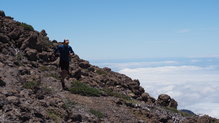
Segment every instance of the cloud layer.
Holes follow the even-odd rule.
[[[218,96],[219,88],[219,72],[215,66],[207,66],[203,67],[199,66],[193,66],[183,65],[181,66],[163,66],[155,67],[133,68],[125,68],[120,70],[119,72],[128,75],[134,79],[138,79],[141,81],[141,85],[145,88],[145,90],[155,97],[162,93],[165,93],[176,99],[179,103],[179,109],[189,109],[193,111],[198,114],[208,114],[215,117],[219,118],[219,94]]]

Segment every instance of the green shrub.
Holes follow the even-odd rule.
[[[20,26],[24,27],[25,30],[33,31],[35,29],[30,25],[22,22],[21,24],[20,22]]]
[[[58,111],[54,109],[51,109],[47,110],[47,113],[48,117],[56,122],[61,122],[62,117],[63,119],[63,114],[60,113],[62,112],[58,112]]]
[[[42,93],[47,94],[51,94],[52,93],[52,89],[47,87],[42,87],[41,90],[42,88]]]
[[[194,115],[186,112],[179,111],[180,114],[185,117],[190,117]]]
[[[109,89],[104,89],[104,91],[108,96],[112,96],[126,100],[130,100],[130,97],[124,94],[117,92],[114,91]]]
[[[22,53],[20,52],[18,52],[15,57],[16,59],[17,65],[20,65],[18,66],[22,65],[22,60],[24,57]]]
[[[77,104],[77,103],[68,99],[66,99],[65,101],[64,99],[64,104],[61,106],[65,109],[70,109],[75,107],[73,106]]]
[[[215,120],[217,121],[213,121],[212,123],[219,123],[219,120]]]
[[[24,56],[23,56],[21,52],[18,52],[16,55],[16,60],[22,60]]]
[[[38,70],[43,71],[49,71],[49,68],[45,66],[42,66],[38,68],[40,69]]]
[[[107,73],[107,72],[101,69],[97,69],[99,70],[96,70],[96,73],[100,75],[106,75]]]
[[[29,89],[33,89],[39,86],[39,83],[35,81],[28,81],[29,82],[25,82],[23,85],[24,88]]]
[[[49,73],[45,75],[48,77],[52,77],[56,79],[60,79],[59,74],[57,73]]]
[[[85,96],[99,96],[103,93],[99,90],[100,89],[94,88],[84,83],[78,81],[74,81],[73,83],[72,81],[72,85],[70,89],[69,89],[71,93],[78,94]]]
[[[90,109],[90,113],[94,115],[99,118],[103,118],[105,116],[102,112],[92,109]]]
[[[185,117],[190,117],[194,115],[186,112],[180,111],[174,108],[170,107],[166,107],[164,108],[172,112],[181,114],[181,115]]]

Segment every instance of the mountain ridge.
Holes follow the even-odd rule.
[[[45,30],[40,31],[42,32],[35,31],[31,25],[21,22],[15,21],[11,16],[6,16],[4,12],[0,10],[0,95],[0,121],[11,122],[108,122],[153,123],[170,123],[174,122],[185,123],[206,123],[219,122],[217,119],[205,115],[203,116],[193,115],[177,110],[177,102],[172,98],[166,94],[162,94],[156,99],[150,96],[140,85],[139,80],[133,80],[126,75],[114,72],[109,67],[101,68],[91,65],[88,61],[81,59],[76,53],[71,60],[70,71],[72,75],[65,80],[70,91],[62,91],[61,87],[59,71],[57,60],[53,53],[55,47],[61,43],[54,40],[50,41]]]

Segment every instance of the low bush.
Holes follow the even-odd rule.
[[[72,83],[71,88],[69,90],[71,93],[78,94],[85,96],[100,96],[102,93],[99,89],[92,87],[86,84],[79,81],[75,81],[73,82]]]
[[[178,110],[174,108],[170,107],[166,107],[164,108],[172,112],[181,114],[181,115],[185,117],[190,117],[195,115],[193,114],[192,114]]]
[[[49,73],[45,75],[48,77],[52,77],[59,80],[60,78],[59,74],[57,73]]]
[[[77,103],[68,99],[66,99],[65,101],[64,99],[64,104],[61,106],[65,109],[69,109],[74,108],[74,107]]]
[[[62,114],[56,110],[54,109],[51,109],[47,110],[47,113],[48,117],[56,122],[61,122],[62,117],[63,119],[63,114]]]
[[[90,113],[94,115],[99,118],[103,118],[105,116],[102,112],[92,109],[90,109]]]
[[[114,91],[110,89],[104,89],[104,91],[108,96],[112,96],[126,100],[130,100],[130,97],[124,94],[117,92]]]
[[[43,71],[49,71],[49,68],[45,66],[42,66],[38,68],[40,69],[38,70]]]
[[[96,73],[100,75],[106,75],[107,73],[107,72],[101,69],[97,69],[99,70],[96,70]]]
[[[30,25],[22,22],[21,24],[20,22],[20,26],[24,27],[25,30],[33,31],[35,29]]]
[[[23,85],[24,88],[29,89],[33,89],[37,87],[39,87],[39,83],[35,81],[27,81],[29,82],[25,82]]]

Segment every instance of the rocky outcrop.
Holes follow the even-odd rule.
[[[177,103],[177,102],[168,95],[164,94],[160,94],[162,95],[159,95],[158,100],[157,98],[156,104],[161,105],[159,106],[169,107],[177,109],[178,104]]]
[[[127,76],[113,71],[109,68],[101,68],[92,65],[87,61],[82,59],[77,55],[72,56],[70,66],[70,74],[65,81],[67,87],[71,89],[72,83],[81,82],[82,90],[86,87],[95,92],[99,96],[84,96],[61,90],[60,76],[59,73],[58,60],[53,54],[53,49],[60,44],[58,41],[50,41],[45,30],[39,32],[34,30],[27,24],[16,21],[11,17],[5,16],[4,12],[0,10],[0,94],[0,117],[6,122],[74,122],[121,122],[140,123],[153,122],[172,123],[201,122],[210,123],[218,120],[207,116],[199,116],[195,115],[189,116],[183,116],[181,112],[177,110],[177,102],[169,96],[164,94],[160,95],[157,100],[149,95],[141,86],[139,80],[133,80]]]
[[[1,11],[0,9],[0,16],[5,17],[5,15],[4,11]]]

